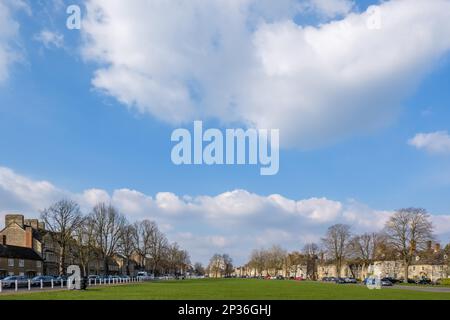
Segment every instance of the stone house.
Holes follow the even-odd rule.
[[[0,278],[12,275],[26,276],[31,278],[32,277],[43,274],[43,261],[39,254],[36,253],[33,249],[29,248],[16,246],[6,245],[3,242],[0,246]]]
[[[12,246],[23,247],[32,249],[38,253],[38,254],[42,255],[42,246],[41,237],[39,233],[38,229],[44,225],[39,225],[38,220],[25,220],[23,215],[5,215],[5,225],[4,229],[0,231],[0,238],[2,242]]]
[[[0,238],[5,244],[20,247],[28,248],[33,250],[43,259],[43,274],[50,275],[58,275],[59,273],[58,267],[59,257],[58,259],[59,245],[54,241],[50,232],[45,229],[45,224],[35,219],[25,219],[23,215],[17,214],[10,214],[5,216],[5,225],[4,229],[0,231]]]
[[[37,254],[41,258],[42,270],[35,273],[41,273],[47,275],[59,275],[60,254],[61,250],[59,245],[55,240],[54,234],[45,228],[45,224],[36,219],[25,219],[23,215],[19,214],[10,214],[5,216],[5,226],[3,230],[0,230],[0,243],[12,246],[29,249]],[[93,274],[102,275],[106,274],[104,263],[96,249],[91,249],[86,268],[86,274]],[[118,255],[108,259],[108,274],[127,274],[127,263],[124,257]],[[76,264],[81,265],[80,260],[76,253],[75,245],[70,245],[66,252],[65,263],[65,267],[72,264]],[[128,265],[131,275],[135,274],[137,267],[136,263],[133,258]]]
[[[269,270],[263,270],[262,272],[258,272],[255,268],[247,267],[249,266],[238,267],[234,269],[233,276],[240,277],[249,277],[264,276],[262,277],[271,276],[281,276],[289,278],[292,277],[298,277],[307,278],[307,265],[299,264],[300,265],[295,265],[285,268],[277,270],[273,269]]]

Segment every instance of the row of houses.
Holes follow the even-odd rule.
[[[325,277],[351,277],[357,279],[362,280],[374,274],[384,277],[389,277],[397,279],[405,279],[405,264],[403,260],[392,260],[390,259],[375,261],[365,264],[360,261],[352,261],[342,264],[339,275],[336,266],[332,261],[320,260],[315,265],[315,269],[312,273],[307,264],[294,265],[289,267],[285,267],[279,270],[267,270],[260,272],[253,268],[247,266],[235,268],[233,275],[238,277],[269,276],[298,277],[308,278],[308,275],[314,274],[316,279],[321,279]],[[450,277],[450,262],[446,251],[441,249],[440,244],[434,244],[434,246],[430,243],[427,249],[421,252],[417,252],[408,268],[408,278],[413,279],[429,278],[432,282]]]
[[[325,277],[340,277],[344,278],[349,277],[362,280],[375,273],[374,270],[379,270],[380,277],[389,277],[397,279],[404,279],[404,262],[399,260],[397,261],[376,261],[372,264],[365,266],[361,266],[354,267],[346,264],[341,267],[340,274],[336,271],[336,266],[332,264],[319,264],[317,267],[317,279],[321,279]],[[450,270],[448,264],[419,264],[421,263],[408,266],[409,279],[416,279],[427,278],[434,281],[450,277]],[[233,276],[240,277],[268,276],[299,277],[304,279],[308,278],[307,265],[298,265],[292,267],[288,270],[284,269],[278,270],[265,270],[259,273],[254,269],[243,267],[239,267],[234,270]]]
[[[52,233],[45,228],[45,224],[36,219],[26,219],[22,214],[11,214],[5,216],[5,227],[0,232],[0,278],[12,275],[20,275],[29,277],[33,277],[39,275],[59,275],[59,257],[60,247],[52,235]],[[135,274],[137,263],[128,261],[119,255],[116,255],[108,260],[108,274]],[[105,274],[104,267],[104,261],[94,257],[89,261],[86,272],[89,274]],[[69,256],[66,259],[66,265],[75,264],[79,264],[76,258]]]

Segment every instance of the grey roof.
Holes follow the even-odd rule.
[[[20,247],[8,245],[0,245],[0,257],[5,258],[11,258],[28,260],[32,260],[41,261],[43,260],[33,249],[24,247]]]

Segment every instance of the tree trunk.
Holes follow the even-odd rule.
[[[105,256],[104,261],[104,271],[105,275],[109,275],[109,268],[107,259]]]
[[[339,260],[337,260],[336,267],[336,277],[340,278],[338,277],[340,277],[341,268],[341,264]]]
[[[405,276],[404,283],[408,283],[409,273],[409,262],[406,260],[404,261],[405,265]]]
[[[64,246],[61,245],[60,247],[59,264],[59,273],[60,275],[64,275],[65,273],[65,250]]]

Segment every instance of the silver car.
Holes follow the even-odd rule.
[[[28,286],[28,278],[24,276],[9,276],[2,280],[2,284],[3,288],[11,288],[11,289],[15,288],[16,280],[17,282],[18,287],[24,287]]]

